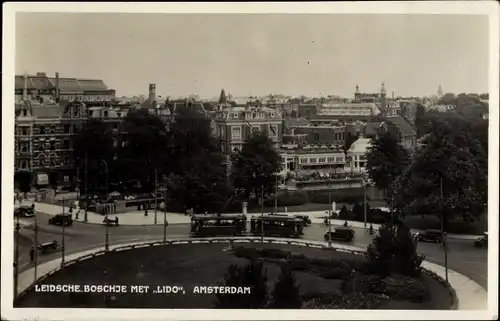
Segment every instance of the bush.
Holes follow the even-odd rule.
[[[298,191],[286,191],[286,192],[278,194],[278,201],[277,199],[278,206],[297,206],[305,204],[309,202],[308,194],[306,192]],[[265,206],[275,206],[275,201],[274,197],[268,199],[264,201]]]
[[[384,293],[380,291],[382,284],[382,278],[376,275],[356,275],[356,276],[346,279],[342,282],[341,287],[341,291],[344,293],[352,293],[354,289],[356,292],[369,293],[375,293],[373,294]]]
[[[376,273],[381,276],[387,276],[394,272],[409,276],[418,276],[421,270],[421,266],[424,256],[417,254],[417,242],[408,227],[402,223],[396,226],[387,224],[380,227],[378,235],[374,238],[373,243],[368,246],[367,251],[365,255]]]
[[[299,287],[296,283],[295,275],[294,275],[290,266],[286,265],[281,265],[281,273],[277,281],[274,286],[272,293],[271,308],[278,309],[299,309],[302,304],[302,300],[300,296]]]
[[[380,289],[382,293],[386,294],[388,296],[392,299],[399,300],[407,300],[411,302],[418,303],[425,301],[429,298],[429,292],[426,286],[420,280],[416,278],[404,277],[390,277],[382,280]]]
[[[333,292],[335,293],[308,293],[302,296],[304,302],[303,309],[375,309],[380,306],[381,303],[388,299],[387,295],[379,294],[372,294],[354,293],[346,295],[346,294]]]
[[[238,266],[233,264],[228,267],[228,271],[224,277],[224,282],[219,283],[220,286],[244,286],[251,287],[251,294],[216,294],[217,299],[215,303],[216,308],[229,309],[257,309],[265,307],[268,303],[267,290],[267,276],[262,263],[252,260],[243,266]]]

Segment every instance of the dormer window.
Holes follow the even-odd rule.
[[[239,118],[239,114],[237,113],[233,113],[233,118]]]

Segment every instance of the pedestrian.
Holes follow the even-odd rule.
[[[344,223],[344,227],[347,227],[348,226],[348,222],[346,220]]]
[[[30,258],[32,264],[34,261],[35,254],[35,250],[33,246],[32,246],[30,250]]]
[[[115,220],[116,222],[116,226],[120,225],[119,224],[119,220],[117,216]]]
[[[36,204],[32,203],[32,207],[31,205],[33,212],[35,209],[35,205]]]
[[[148,216],[148,210],[146,206],[144,207],[145,209],[144,216]]]

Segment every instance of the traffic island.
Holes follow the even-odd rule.
[[[227,284],[228,267],[232,265],[241,267],[251,262],[262,264],[267,280],[267,297],[272,297],[274,284],[281,279],[282,267],[286,265],[292,269],[300,297],[301,307],[307,309],[397,309],[448,310],[453,307],[453,298],[447,285],[441,283],[431,275],[423,273],[417,278],[398,276],[381,278],[369,272],[364,256],[340,251],[283,244],[254,244],[231,245],[225,244],[184,244],[144,247],[110,253],[72,264],[40,281],[36,287],[25,293],[16,302],[16,307],[34,308],[38,307],[57,308],[162,308],[207,309],[220,307],[221,298],[210,287]],[[64,292],[64,287],[57,286],[80,286],[81,292]],[[99,290],[105,285],[112,285],[107,293]],[[93,290],[88,292],[82,291],[85,287]],[[236,293],[235,296],[255,294]],[[263,308],[270,306],[263,302]]]

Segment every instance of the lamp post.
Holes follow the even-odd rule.
[[[163,241],[165,244],[166,240],[166,233],[167,221],[166,217],[167,207],[167,186],[163,192],[164,203],[164,207],[163,220],[164,218],[163,227]]]
[[[34,279],[36,282],[37,278],[37,269],[38,261],[37,263],[38,255],[38,221],[36,213],[35,212],[34,220],[35,226],[34,235],[35,233],[34,240]]]
[[[67,222],[63,221],[62,226],[62,232],[61,257],[61,266],[62,268],[65,264],[65,227],[66,223]],[[62,201],[63,213],[63,217],[65,217],[65,198],[63,198]]]
[[[328,188],[329,189],[328,196],[328,202],[329,206],[328,215],[328,221],[327,219],[328,225],[328,247],[331,248],[332,244],[331,236],[332,232],[331,227],[332,208],[332,206],[333,208],[331,198],[332,188],[331,177],[329,177],[329,181]],[[331,167],[330,169],[330,175],[331,173]]]
[[[14,299],[16,299],[18,294],[18,288],[19,268],[19,238],[20,232],[19,211],[16,216],[15,237],[16,240],[15,253],[14,276]]]
[[[85,162],[85,169],[84,167],[85,173],[85,201],[84,218],[84,222],[87,222],[88,220],[88,205],[89,201],[88,194],[88,155],[86,151],[85,154],[85,159],[84,164]]]
[[[155,186],[155,192],[154,199],[155,203],[154,214],[154,223],[156,226],[157,222],[157,192],[158,194],[157,187],[158,186],[157,179],[157,171],[156,167],[154,171],[155,175],[154,179],[155,178],[154,182]]]
[[[441,231],[443,248],[444,252],[445,268],[445,277],[447,284],[448,282],[448,255],[446,238],[445,221],[444,223],[445,218],[444,203],[443,182],[443,178],[441,174],[440,181],[440,197],[441,219]]]
[[[274,206],[275,204],[274,208],[275,207],[274,211],[277,215],[278,201],[278,173],[276,173],[275,190],[275,199]]]
[[[364,191],[364,227],[366,230],[367,226],[367,187],[367,183],[364,178],[362,178],[362,182]]]
[[[108,213],[108,209],[109,208],[105,207],[105,222],[106,220],[105,229],[105,252],[109,251],[109,234]],[[109,198],[109,171],[107,162],[103,159],[101,159],[98,161],[103,163],[105,167],[106,177],[106,205]]]
[[[264,241],[264,219],[263,221],[264,215],[264,185],[261,185],[261,240],[262,244]]]

